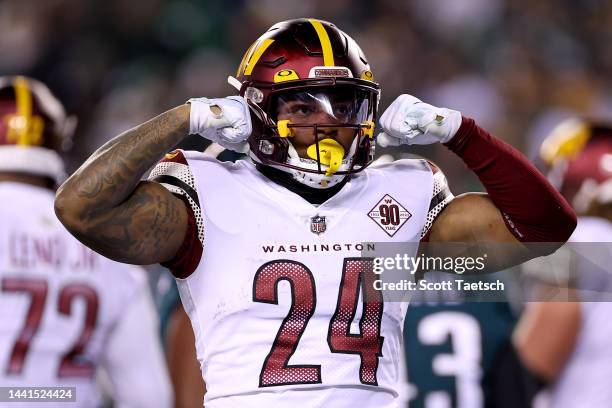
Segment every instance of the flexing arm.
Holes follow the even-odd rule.
[[[569,238],[576,225],[576,217],[569,205],[528,160],[514,148],[489,134],[471,119],[463,118],[460,128],[447,146],[462,159],[470,169],[475,172],[489,194],[465,194],[453,200],[432,226],[430,242],[463,242],[473,246],[475,251],[487,251],[489,268],[495,271],[535,257],[551,253]]]
[[[427,247],[430,256],[468,256],[474,258],[480,257],[487,253],[487,260],[483,272],[494,272],[526,261],[538,255],[533,253],[513,235],[506,226],[500,211],[491,200],[487,194],[479,193],[466,193],[453,199],[435,221],[428,236],[428,241],[432,244]],[[444,243],[461,243],[458,245],[444,245]]]
[[[97,150],[58,190],[55,204],[57,216],[70,232],[91,248],[109,258],[124,262],[139,264],[148,264],[168,261],[174,258],[184,240],[188,225],[188,214],[184,202],[175,196],[158,183],[141,181],[142,176],[168,152],[189,134],[198,134],[231,149],[242,149],[251,131],[250,117],[246,101],[240,97],[233,96],[225,98],[213,99],[199,98],[190,100],[190,104],[174,108],[116,137]]]
[[[487,252],[487,271],[499,270],[534,257],[551,253],[569,238],[576,225],[576,217],[569,205],[563,198],[524,156],[511,146],[495,138],[468,118],[463,118],[459,112],[443,108],[437,108],[409,95],[401,95],[382,115],[381,122],[384,132],[378,136],[378,142],[384,146],[406,144],[428,144],[442,142],[463,160],[470,170],[476,174],[489,194],[466,194],[454,199],[436,219],[424,241],[443,243],[463,243],[462,248],[437,245],[429,245],[428,252],[438,256],[481,256]]]
[[[187,225],[187,214],[184,202],[156,183],[141,181],[142,176],[168,151],[178,144],[189,132],[190,105],[183,105],[168,111],[112,139],[95,152],[58,190],[55,205],[57,216],[70,232],[89,247],[108,257],[119,261],[140,264],[149,264],[168,260],[172,258],[182,243]]]

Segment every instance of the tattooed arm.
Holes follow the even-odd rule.
[[[188,224],[188,214],[185,203],[156,182],[141,181],[143,174],[161,159],[164,154],[175,146],[189,134],[198,134],[229,149],[243,149],[252,130],[247,102],[242,97],[231,96],[226,98],[201,98],[191,99],[189,104],[174,108],[116,137],[97,150],[58,190],[55,203],[56,214],[69,231],[85,244],[109,258],[123,262],[139,264],[149,264],[171,260],[176,254],[184,240]]]
[[[187,226],[187,211],[183,201],[155,182],[141,181],[143,174],[159,161],[163,155],[188,135],[190,128],[190,105],[183,105],[168,111],[112,139],[95,152],[58,190],[55,204],[56,214],[65,227],[83,243],[105,256],[118,261],[139,264],[148,264],[166,261],[174,256],[183,241]]]

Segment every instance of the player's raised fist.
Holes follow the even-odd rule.
[[[378,144],[383,147],[392,146],[398,146],[403,144],[412,145],[423,145],[435,143],[445,143],[451,140],[458,130],[462,120],[460,112],[444,108],[439,108],[423,102],[411,95],[403,94],[398,97],[386,110],[382,115],[379,123],[384,131],[377,136]]]
[[[190,134],[197,134],[218,144],[227,149],[238,152],[245,153],[248,151],[248,144],[246,141],[251,134],[252,128],[248,105],[244,98],[240,96],[231,96],[224,98],[217,98],[213,99],[203,98],[193,98],[188,101],[191,105],[190,112]]]

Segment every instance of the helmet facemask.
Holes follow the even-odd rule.
[[[375,111],[378,95],[377,90],[366,86],[357,86],[353,83],[338,84],[333,80],[328,82],[331,86],[294,86],[282,89],[270,90],[267,96],[267,106],[260,110],[255,120],[263,122],[263,127],[250,137],[251,157],[257,162],[274,167],[291,174],[295,180],[312,188],[328,188],[338,184],[349,175],[363,170],[372,160],[374,145],[373,136]]]

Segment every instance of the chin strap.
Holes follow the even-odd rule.
[[[327,188],[314,188],[297,181],[291,174],[276,168],[258,163],[256,166],[257,170],[274,182],[286,188],[299,195],[312,204],[321,204],[330,198],[343,188],[344,185],[348,182],[349,178],[348,176],[335,185]]]
[[[233,87],[237,90],[240,91],[242,86],[242,84],[238,79],[233,76],[229,75],[227,79],[228,84]]]

